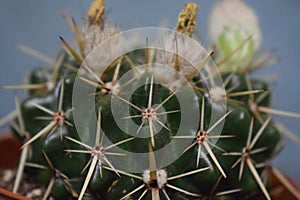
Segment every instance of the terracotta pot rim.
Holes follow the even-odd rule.
[[[30,199],[17,194],[15,194],[2,188],[0,188],[0,200],[30,200]]]

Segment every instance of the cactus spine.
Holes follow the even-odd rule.
[[[53,69],[38,68],[32,71],[29,78],[29,85],[20,87],[29,89],[29,97],[20,103],[16,98],[18,117],[11,123],[13,129],[24,143],[14,190],[17,193],[23,171],[34,176],[46,188],[43,200],[51,196],[55,199],[184,199],[214,199],[219,197],[238,199],[262,193],[266,199],[271,199],[268,190],[268,176],[264,173],[269,166],[270,160],[278,153],[282,146],[281,136],[270,114],[281,114],[298,117],[297,113],[288,113],[269,108],[271,95],[266,82],[262,80],[250,79],[248,73],[272,62],[266,60],[270,53],[265,54],[259,58],[255,58],[260,41],[260,33],[252,37],[253,28],[232,22],[234,18],[224,22],[224,26],[216,28],[217,33],[212,33],[212,42],[216,47],[215,57],[212,50],[201,59],[198,66],[193,66],[176,52],[188,50],[188,54],[194,50],[184,46],[186,37],[195,39],[194,29],[196,24],[197,4],[189,2],[179,14],[176,30],[180,34],[173,38],[171,43],[166,42],[175,53],[148,48],[148,38],[144,38],[147,47],[126,53],[117,58],[108,66],[102,66],[105,60],[110,60],[110,53],[118,43],[126,43],[125,39],[106,46],[107,55],[97,55],[90,63],[84,62],[95,49],[111,36],[116,35],[121,31],[113,25],[106,22],[104,16],[105,8],[103,0],[95,0],[91,5],[88,16],[82,27],[77,26],[74,19],[71,23],[78,46],[73,48],[64,38],[60,38],[65,48],[59,55]],[[86,96],[92,96],[96,105],[90,110],[81,114],[86,124],[83,126],[89,140],[81,137],[73,115],[77,108],[73,106],[74,88],[78,80],[83,88],[94,88],[95,92]],[[148,154],[147,168],[136,172],[127,172],[124,168],[134,168],[134,160],[118,149],[130,152]],[[162,168],[155,152],[169,144],[172,150],[166,156],[175,157],[180,154],[179,158]],[[218,62],[224,84],[219,87],[213,81],[216,74],[204,70],[213,58]],[[199,118],[197,126],[184,126],[184,136],[179,133],[181,123],[192,123],[181,116],[185,113]],[[119,114],[124,112],[122,128],[115,120],[111,101],[117,101]],[[222,1],[223,7],[239,5],[253,16],[252,11],[242,1],[237,0],[230,2]],[[177,97],[178,94],[187,95],[186,100],[189,104],[189,109],[183,110]],[[174,69],[166,69],[151,65],[153,61],[171,66]],[[123,83],[120,78],[132,70],[130,81]],[[91,129],[89,123],[96,114],[96,123]],[[187,83],[193,90],[193,94],[188,97]],[[213,119],[213,112],[223,113],[219,118]],[[133,91],[131,97],[125,96],[129,91]],[[186,147],[181,150],[179,146],[186,143]],[[129,107],[128,113],[124,111],[124,107]],[[218,16],[214,16],[212,20],[219,20]],[[116,165],[118,158],[123,162]],[[19,87],[5,87],[11,90]],[[205,85],[210,82],[210,89]],[[127,121],[134,121],[134,126]],[[141,63],[142,67],[134,67]]]

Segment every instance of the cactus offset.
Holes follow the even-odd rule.
[[[60,36],[65,49],[59,55],[53,69],[37,68],[30,73],[28,86],[7,86],[6,89],[29,88],[29,97],[21,103],[16,99],[18,117],[12,121],[12,128],[23,141],[22,152],[14,190],[17,193],[23,171],[34,176],[38,182],[45,186],[44,200],[51,196],[55,199],[179,199],[212,199],[220,197],[239,199],[262,193],[266,199],[270,199],[268,177],[264,174],[272,158],[278,153],[282,146],[281,135],[270,115],[277,114],[299,117],[299,114],[280,111],[269,108],[271,95],[267,83],[262,80],[250,79],[248,73],[274,61],[269,59],[270,52],[255,58],[261,35],[251,37],[252,29],[240,23],[224,22],[224,27],[219,27],[213,37],[212,42],[216,49],[215,58],[212,50],[202,57],[197,66],[193,66],[180,52],[195,51],[187,46],[185,36],[193,40],[196,21],[197,4],[190,3],[180,12],[176,29],[178,35],[169,34],[164,41],[166,47],[171,48],[173,52],[151,48],[148,43],[152,38],[144,38],[146,48],[128,52],[112,59],[110,53],[118,45],[133,41],[119,40],[105,46],[107,54],[93,55],[94,50],[108,39],[121,33],[119,29],[105,21],[104,13],[105,9],[103,0],[96,0],[92,3],[88,16],[88,21],[84,22],[82,29],[72,20],[72,26],[78,46],[74,48]],[[78,111],[85,102],[74,103],[74,97],[78,95],[75,89],[78,83],[83,90],[96,92],[79,94],[94,101],[94,106],[87,110]],[[127,171],[123,169],[139,167],[133,165],[138,162],[124,152],[147,154],[146,167],[137,171]],[[214,57],[220,66],[223,85],[216,84],[213,79],[219,75],[206,68]],[[166,160],[173,159],[168,165],[161,167],[161,162],[155,152],[167,145],[171,145]],[[78,128],[75,113],[81,112],[84,123]],[[189,106],[183,109],[177,96],[184,96]],[[181,117],[188,114],[195,117],[196,127],[192,125],[193,120]],[[115,118],[113,110],[117,110],[118,117],[122,122],[121,128]],[[173,67],[169,68],[153,65],[153,61]],[[238,3],[251,10],[242,1],[232,1],[231,4]],[[129,76],[129,81],[123,81],[121,76]],[[218,119],[214,118],[213,112],[219,112]],[[186,123],[182,132],[181,123]],[[93,115],[97,120],[93,125]],[[87,135],[82,138],[82,131]],[[102,65],[108,62],[108,66]]]

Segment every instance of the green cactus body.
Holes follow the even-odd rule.
[[[80,145],[66,139],[66,136],[79,140],[78,134],[75,127],[71,127],[64,124],[62,127],[63,140],[61,140],[59,128],[48,135],[38,139],[30,145],[33,153],[28,162],[37,163],[47,165],[41,152],[43,149],[55,167],[55,169],[63,173],[68,177],[68,181],[77,192],[80,193],[80,188],[84,181],[84,176],[87,172],[81,173],[90,158],[89,154],[67,153],[64,151],[70,149],[87,150]],[[251,118],[251,112],[247,108],[248,102],[248,98],[242,98],[241,105],[228,102],[227,111],[233,110],[226,119],[221,135],[232,135],[232,138],[220,139],[216,144],[220,149],[224,149],[227,152],[241,152],[245,145],[247,140]],[[103,169],[101,178],[99,170],[95,169],[87,190],[93,197],[100,197],[104,199],[117,199],[121,198],[141,184],[143,184],[143,180],[134,179],[125,175],[118,176],[112,171]],[[53,91],[47,95],[31,97],[22,103],[22,113],[24,117],[25,126],[32,137],[46,126],[49,122],[36,119],[33,119],[37,116],[49,116],[49,114],[42,111],[38,108],[32,106],[32,102],[42,106],[51,110],[56,110],[60,95],[61,81]],[[215,192],[232,189],[243,189],[237,197],[240,195],[252,193],[257,191],[258,186],[249,169],[245,168],[241,181],[238,180],[239,168],[230,169],[237,158],[221,155],[225,153],[216,148],[213,148],[213,153],[219,161],[228,178],[221,180]],[[211,190],[216,183],[221,174],[215,166],[213,161],[207,154],[204,158],[200,158],[199,167],[206,167],[212,165],[212,169],[176,180],[170,182],[178,187],[196,194],[207,195],[211,195]],[[110,105],[111,96],[108,94],[104,96],[102,95],[97,96],[98,106],[102,106],[102,128],[108,138],[114,143],[130,137],[120,129],[113,120]],[[280,141],[280,135],[276,128],[270,123],[269,123],[254,147],[259,148],[266,147],[266,150],[256,155],[253,155],[252,159],[259,163],[270,159],[275,153],[276,146]],[[197,169],[196,165],[198,150],[198,144],[184,153],[181,157],[165,169],[169,176],[173,176]],[[155,146],[154,150],[162,147],[171,141],[171,137],[176,135],[180,121],[180,112],[167,115],[166,124],[169,130],[162,128],[160,132],[154,136]],[[140,107],[145,107],[149,98],[150,82],[150,77],[144,79],[146,87],[138,89],[132,98],[132,103]],[[67,110],[71,108],[72,89],[74,84],[75,78],[75,74],[65,75],[64,84],[63,110]],[[147,152],[152,139],[148,138],[137,138],[124,144],[124,148],[128,151],[139,152]],[[58,199],[65,199],[72,198],[62,179],[58,178],[55,183],[53,190],[53,196]],[[154,84],[154,99],[156,105],[162,102],[172,93],[165,88]],[[165,111],[180,110],[180,106],[174,96],[164,104]],[[205,128],[208,128],[208,124],[211,116],[210,111],[212,105],[209,98],[206,98],[204,107],[206,111],[204,116]],[[178,191],[167,188],[166,190],[171,199],[195,199],[195,197],[182,194],[178,196]],[[46,171],[38,170],[37,177],[40,177],[42,183],[46,184],[50,181],[51,175],[45,175]],[[195,95],[197,106],[201,107],[203,97],[201,93],[196,92]],[[253,127],[253,138],[261,127],[261,123],[256,120]],[[143,190],[132,195],[132,199],[137,199]],[[137,115],[139,111],[133,108],[131,115]],[[65,118],[73,123],[71,114]],[[136,123],[141,125],[142,119],[137,119]],[[185,130],[196,134],[198,130]],[[151,198],[150,192],[144,199]],[[259,84],[258,87],[262,85],[265,87],[265,84]],[[32,174],[35,169],[30,169]],[[130,165],[130,162],[123,165]]]

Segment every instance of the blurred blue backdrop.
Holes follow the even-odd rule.
[[[62,13],[66,12],[73,16],[77,21],[80,21],[88,9],[90,1],[82,0],[53,0],[49,1],[31,0],[22,1],[18,0],[2,0],[0,8],[0,65],[1,69],[0,78],[0,85],[20,84],[24,82],[24,76],[30,69],[44,64],[40,61],[36,60],[20,51],[15,47],[19,44],[24,44],[37,50],[53,58],[55,58],[61,46],[58,36],[63,36],[67,41],[71,41],[73,37],[72,33],[62,17]],[[300,112],[300,88],[299,84],[300,66],[300,0],[275,0],[271,1],[267,0],[253,1],[248,0],[247,3],[251,5],[257,13],[260,18],[260,22],[263,35],[262,51],[275,48],[277,51],[275,56],[279,58],[280,62],[272,68],[264,70],[258,74],[278,73],[280,76],[274,85],[274,96],[273,107],[289,111]],[[121,1],[111,0],[107,0],[106,7],[109,16],[113,21],[124,29],[147,26],[159,26],[163,21],[168,23],[169,27],[175,27],[178,13],[188,1],[184,0],[169,1],[165,0],[153,0],[149,1],[133,0],[125,0]],[[276,159],[273,164],[294,178],[300,183],[300,146],[286,138],[286,147]],[[197,0],[196,2],[200,5],[198,16],[198,25],[196,31],[200,33],[204,46],[208,47],[206,38],[207,32],[207,24],[209,13],[216,0]],[[14,92],[1,90],[0,93],[0,117],[2,117],[14,108]],[[280,117],[276,117],[276,120],[283,123],[290,129],[300,137],[300,119],[293,119]],[[18,92],[23,97],[24,93]],[[7,127],[0,129],[4,131]]]

